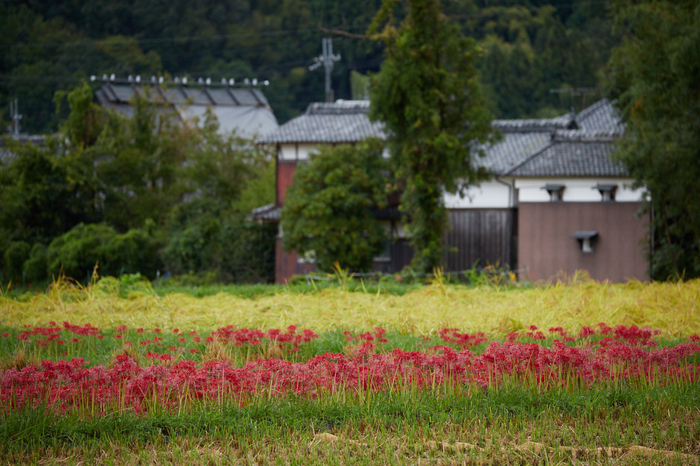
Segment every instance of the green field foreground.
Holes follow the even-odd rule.
[[[700,464],[700,389],[697,383],[698,357],[681,360],[686,372],[657,381],[639,376],[582,384],[572,371],[569,385],[559,386],[525,375],[507,374],[499,386],[456,383],[422,386],[398,383],[395,389],[357,389],[280,396],[263,386],[251,395],[232,399],[183,399],[171,407],[156,398],[144,398],[144,412],[115,409],[95,413],[95,399],[81,399],[80,407],[62,412],[36,404],[14,409],[12,395],[0,408],[0,464],[217,464],[502,464],[593,465]],[[228,360],[237,369],[259,358],[286,358],[301,363],[329,351],[361,363],[363,356],[357,356],[360,339],[346,341],[346,336],[383,327],[389,342],[370,350],[380,357],[390,357],[394,348],[439,356],[430,346],[443,344],[439,330],[452,328],[471,333],[484,332],[488,341],[469,347],[477,357],[487,351],[490,340],[506,345],[507,335],[519,332],[518,347],[536,344],[551,349],[559,335],[552,327],[563,327],[573,337],[600,323],[658,329],[651,347],[640,341],[614,340],[639,352],[696,344],[700,330],[700,282],[606,284],[583,279],[541,287],[487,284],[471,287],[435,281],[431,285],[405,288],[371,286],[352,281],[330,287],[256,289],[255,297],[232,286],[199,298],[193,290],[167,290],[144,285],[121,288],[113,278],[83,288],[59,281],[45,293],[0,296],[0,376],[32,366],[41,374],[40,360],[84,357],[89,368],[99,365],[109,372],[128,355],[145,371],[162,366],[165,374],[186,357],[201,367],[208,361]],[[228,325],[238,329],[283,329],[290,325],[318,332],[317,339],[302,345],[299,353],[270,352],[271,346],[249,348],[219,341],[205,342],[203,338]],[[78,337],[86,343],[67,343],[60,347],[36,345],[43,339],[37,334],[25,343],[18,336],[41,326],[63,327],[62,322],[98,327],[102,336]],[[603,335],[574,338],[568,345],[581,348],[599,343]],[[168,345],[175,360],[146,356],[146,351],[166,352]],[[530,326],[540,327],[546,339],[532,339]],[[164,342],[141,347],[139,339],[154,341],[157,334]],[[135,350],[122,345],[122,338],[133,340]],[[176,357],[178,344],[187,349]]]

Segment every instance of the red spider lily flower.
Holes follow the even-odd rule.
[[[151,340],[142,340],[144,341],[140,341],[139,344],[145,346],[149,345],[151,342]]]
[[[164,362],[166,361],[170,361],[172,360],[172,356],[169,354],[161,354],[159,357],[160,360]]]
[[[72,338],[71,341],[73,343],[77,343],[81,341],[77,338]]]
[[[118,334],[113,337],[116,339],[121,339],[123,338],[122,335]]]
[[[182,338],[178,338],[178,341],[182,343],[186,342],[186,339],[181,337]]]
[[[191,332],[190,330],[189,335],[197,335],[198,332],[194,330],[192,331]]]
[[[200,351],[194,348],[191,349],[189,349],[189,351],[191,354],[195,354],[199,352]]]
[[[534,331],[538,330],[538,327],[534,325],[531,325],[529,328],[530,331]]]
[[[125,325],[120,325],[116,330],[117,333],[122,333],[128,331],[128,327]]]
[[[194,342],[197,343],[201,342],[201,337],[195,336],[193,339]]]
[[[10,334],[6,332],[7,333],[3,333],[2,336],[4,338],[6,338],[10,336]]]
[[[178,328],[174,328],[172,331],[172,333],[176,333],[175,334],[179,333],[179,329]]]
[[[144,331],[144,329],[142,328],[137,328],[136,331],[138,333],[143,333]]]
[[[159,328],[154,328],[153,331],[155,333],[160,333],[162,330]]]

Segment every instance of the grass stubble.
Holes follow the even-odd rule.
[[[586,391],[540,393],[514,387],[464,399],[437,399],[429,394],[377,395],[372,402],[335,404],[316,401],[269,400],[259,406],[201,409],[175,416],[169,414],[138,417],[129,414],[90,418],[55,417],[31,410],[0,417],[0,463],[7,464],[700,464],[700,392],[695,385],[627,390],[618,386]],[[538,288],[508,289],[496,286],[464,287],[436,283],[402,295],[353,292],[333,287],[310,293],[282,292],[249,300],[225,293],[199,298],[181,294],[134,293],[124,298],[93,287],[73,288],[59,284],[45,293],[18,300],[0,296],[0,326],[43,325],[49,320],[91,323],[108,329],[121,325],[208,330],[234,322],[241,328],[283,327],[292,324],[338,335],[341,329],[366,330],[379,325],[400,336],[434,335],[438,329],[451,327],[502,335],[532,326],[562,326],[573,331],[600,322],[658,328],[669,338],[700,332],[700,281],[615,285],[584,281]],[[13,365],[12,359],[31,358],[31,354],[0,354],[3,363]]]

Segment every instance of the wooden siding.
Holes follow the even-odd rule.
[[[286,283],[295,275],[300,275],[314,273],[316,270],[314,263],[299,263],[296,251],[288,252],[284,251],[282,247],[282,239],[276,238],[275,271],[275,283]],[[405,240],[398,240],[390,245],[391,256],[391,260],[387,261],[383,261],[379,260],[374,262],[372,272],[389,273],[395,273],[399,272],[412,261],[413,251]]]
[[[297,162],[293,162],[279,161],[278,159],[276,167],[277,174],[276,179],[276,197],[278,205],[283,205],[286,195],[287,188],[293,183],[293,178],[296,168]]]
[[[570,275],[579,270],[586,270],[593,279],[624,282],[630,279],[648,280],[645,239],[648,226],[648,218],[639,219],[635,216],[642,204],[635,202],[579,202],[575,203],[561,202],[546,203],[521,203],[519,207],[519,229],[518,244],[521,278],[532,280],[549,280],[564,273]],[[594,253],[583,253],[578,241],[570,236],[577,231],[598,231],[598,236],[594,239]]]
[[[311,273],[316,269],[313,263],[299,263],[296,251],[286,252],[282,246],[282,238],[276,238],[275,263],[275,282],[285,284],[295,275],[301,275]]]
[[[447,250],[443,258],[446,271],[461,271],[471,269],[476,263],[480,266],[492,265],[503,267],[515,267],[515,258],[513,245],[515,234],[515,221],[516,213],[515,209],[456,209],[448,210],[449,226],[444,239]]]

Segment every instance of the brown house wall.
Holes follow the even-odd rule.
[[[630,279],[648,280],[648,265],[645,256],[645,240],[649,219],[635,217],[642,203],[588,202],[575,203],[553,202],[549,203],[520,203],[518,215],[518,245],[519,257],[518,264],[522,278],[530,280],[548,280],[564,272],[568,276],[579,270],[586,270],[593,279],[624,282]],[[594,239],[594,253],[583,253],[577,240],[570,236],[577,231],[598,231],[598,236]]]
[[[297,162],[283,162],[278,160],[276,167],[277,173],[276,179],[277,181],[277,187],[276,191],[277,195],[277,205],[283,205],[286,195],[287,188],[292,184]]]
[[[282,248],[282,242],[281,238],[276,238],[275,265],[275,282],[285,284],[295,275],[307,274],[314,271],[314,265],[306,263],[297,263],[297,254],[295,251],[287,252]]]

